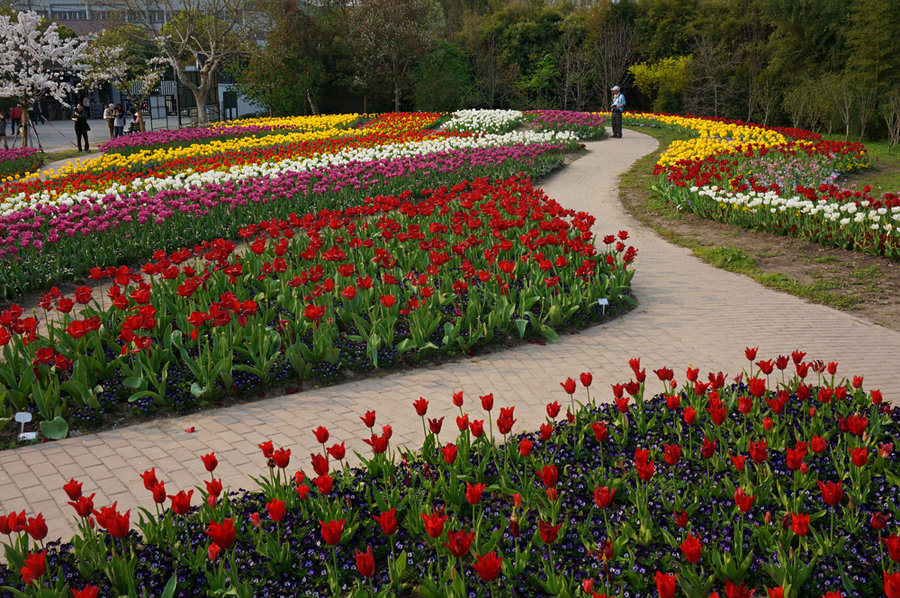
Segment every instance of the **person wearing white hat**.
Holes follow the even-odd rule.
[[[620,87],[617,85],[610,90],[614,93],[611,105],[611,116],[613,133],[612,134],[612,138],[622,138],[622,115],[625,105],[625,100],[624,96],[620,91]]]
[[[114,138],[114,104],[110,103],[105,109],[103,114],[103,118],[107,121],[109,130],[110,139]]]

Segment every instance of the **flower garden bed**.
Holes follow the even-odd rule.
[[[45,154],[39,151],[35,148],[27,147],[16,148],[0,150],[0,181],[5,181],[28,174],[36,170],[42,166],[44,162]]]
[[[288,378],[333,381],[341,370],[361,371],[441,354],[465,353],[507,337],[543,336],[555,340],[559,326],[587,323],[605,313],[596,300],[605,299],[613,311],[627,306],[635,248],[626,246],[627,232],[605,236],[606,250],[596,251],[590,215],[566,210],[521,179],[514,177],[493,183],[484,178],[420,192],[370,198],[364,206],[273,218],[237,230],[250,249],[238,254],[234,243],[224,237],[170,253],[156,250],[153,261],[134,271],[126,267],[92,268],[91,279],[112,281],[105,301],[98,300],[87,287],[78,288],[72,298],[48,291],[39,303],[46,330],[38,328],[38,320],[14,305],[0,313],[0,378],[5,388],[2,411],[29,409],[37,413],[45,436],[65,437],[69,421],[88,426],[108,411],[126,408],[146,415],[194,410],[228,394],[243,394]],[[474,158],[464,155],[449,171]],[[266,205],[270,217],[278,210]]]
[[[677,207],[707,218],[751,229],[804,238],[821,244],[860,251],[897,260],[900,256],[900,199],[895,192],[873,197],[869,186],[861,190],[845,189],[836,183],[843,175],[868,166],[863,144],[826,141],[819,136],[803,130],[764,127],[720,120],[662,115],[628,115],[625,122],[632,126],[669,126],[691,131],[693,138],[672,143],[660,159],[654,172],[658,179],[655,192]]]
[[[532,123],[535,130],[542,131],[571,131],[578,135],[579,139],[586,140],[598,139],[605,136],[605,119],[601,114],[556,110],[533,110],[525,113],[525,118]]]
[[[345,438],[332,438],[323,426],[312,431],[323,449],[300,469],[289,448],[261,443],[259,487],[256,491],[227,491],[216,477],[217,459],[213,453],[197,458],[198,487],[168,490],[152,469],[143,473],[143,484],[156,503],[156,512],[133,513],[122,505],[93,505],[93,490],[72,479],[63,489],[80,521],[80,534],[67,544],[43,543],[49,534],[40,514],[14,513],[0,519],[9,567],[0,569],[3,585],[26,596],[148,595],[325,596],[702,596],[866,596],[898,596],[900,547],[897,531],[898,454],[892,448],[899,431],[900,410],[881,403],[881,392],[864,390],[862,377],[838,374],[838,364],[808,360],[803,352],[763,360],[747,348],[748,368],[735,378],[688,368],[681,386],[665,366],[648,373],[638,358],[630,360],[631,380],[608,387],[585,373],[561,382],[560,396],[546,404],[547,419],[538,432],[515,432],[516,407],[456,392],[451,399],[460,411],[456,422],[428,417],[429,400],[422,398],[409,407],[422,421],[424,444],[420,450],[391,450],[391,425],[372,411],[361,415],[360,431],[370,448],[357,469],[346,466]]]

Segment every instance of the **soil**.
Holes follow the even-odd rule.
[[[795,281],[807,289],[807,293],[794,293],[809,299],[815,294],[819,302],[836,308],[875,324],[900,332],[900,263],[884,258],[825,246],[799,239],[744,229],[733,225],[703,219],[691,214],[673,213],[653,199],[648,189],[651,168],[642,168],[640,161],[633,170],[631,182],[620,186],[620,195],[626,209],[641,222],[653,228],[672,241],[693,248],[732,248],[739,250],[748,256],[757,281],[764,277],[784,282]],[[746,273],[746,267],[735,268],[725,264],[726,269]],[[760,280],[768,286],[780,286]],[[742,260],[745,267],[750,262]]]

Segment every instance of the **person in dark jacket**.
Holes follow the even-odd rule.
[[[72,119],[74,126],[76,136],[78,151],[82,151],[82,137],[84,142],[84,151],[88,153],[89,149],[88,132],[90,129],[87,119],[87,115],[82,104],[77,104]]]

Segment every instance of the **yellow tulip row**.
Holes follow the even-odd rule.
[[[57,171],[56,176],[79,172],[97,172],[153,165],[184,158],[194,158],[250,149],[336,137],[346,132],[342,127],[358,119],[358,115],[353,114],[310,117],[273,118],[235,121],[229,124],[244,126],[264,125],[280,127],[287,129],[295,128],[300,130],[226,139],[209,139],[179,147],[150,148],[129,154],[107,153],[95,159],[65,166]]]
[[[660,158],[657,164],[664,166],[676,163],[680,160],[701,160],[711,155],[731,150],[740,145],[754,144],[772,147],[785,144],[788,140],[779,132],[765,128],[725,123],[708,119],[654,114],[629,114],[628,117],[633,120],[657,121],[661,123],[685,128],[696,132],[697,137],[691,139],[673,141]]]

